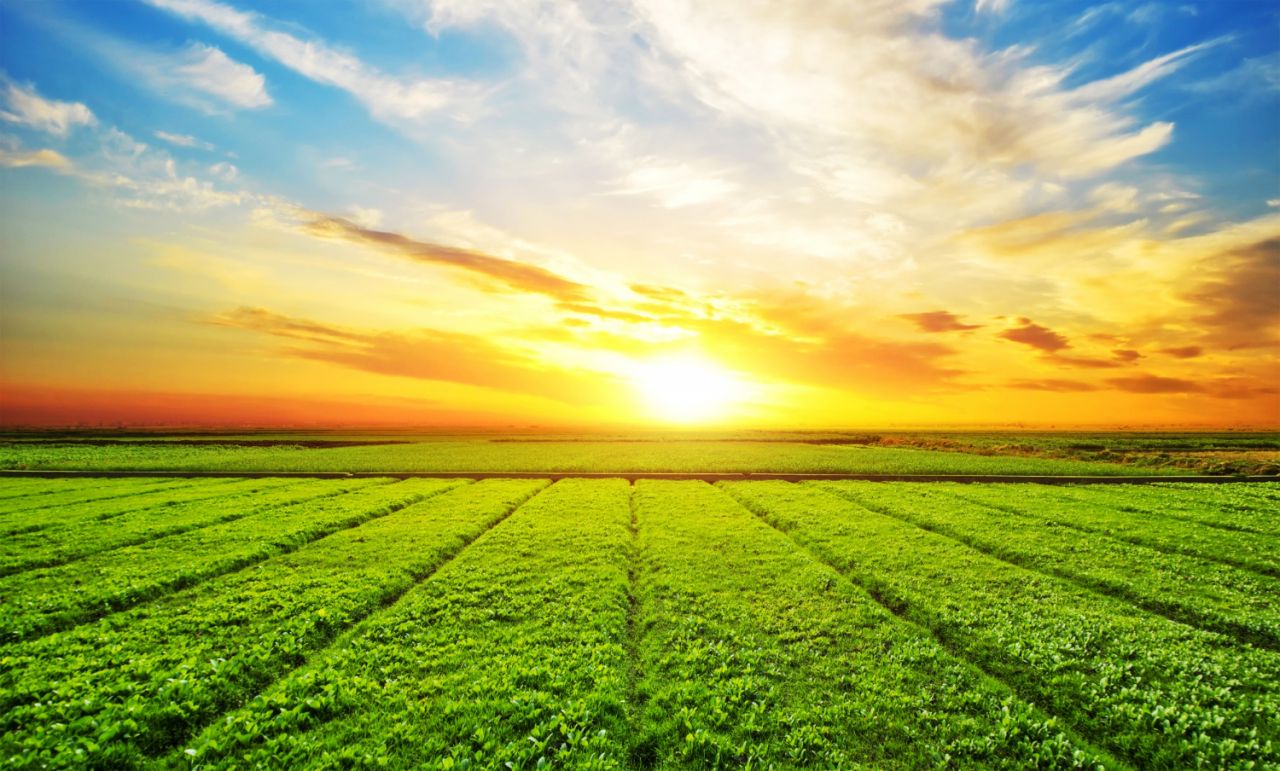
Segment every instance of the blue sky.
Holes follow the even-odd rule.
[[[6,382],[141,389],[124,371],[86,385],[83,352],[110,349],[150,363],[155,389],[245,396],[341,368],[343,393],[415,400],[426,387],[445,415],[504,415],[565,406],[487,379],[438,371],[390,372],[310,339],[308,349],[289,342],[289,324],[305,320],[365,336],[481,336],[533,370],[557,369],[571,382],[626,382],[636,360],[692,346],[752,384],[742,420],[858,423],[875,415],[943,417],[971,404],[984,415],[1016,402],[1020,420],[1049,411],[1065,420],[1100,423],[1120,405],[1141,402],[1151,421],[1278,419],[1274,379],[1277,318],[1248,289],[1276,276],[1268,247],[1280,211],[1280,7],[1271,2],[1076,2],[887,0],[829,3],[636,0],[591,4],[529,0],[387,0],[369,3],[217,0],[0,1],[0,225],[6,240]],[[196,360],[194,349],[249,372],[230,384],[162,374]],[[677,289],[698,322],[664,316],[628,287],[638,284]],[[591,303],[513,285],[508,262],[522,279],[547,274],[590,289]],[[786,348],[772,364],[747,361],[746,329]],[[601,415],[627,403],[600,396]]]

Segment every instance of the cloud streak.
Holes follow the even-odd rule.
[[[82,103],[62,101],[41,97],[33,86],[17,84],[0,78],[0,84],[3,88],[3,106],[0,110],[0,119],[60,137],[65,137],[77,126],[93,126],[97,121],[90,109]]]
[[[314,81],[341,89],[362,103],[374,117],[383,120],[418,120],[433,114],[454,102],[460,89],[455,83],[442,80],[403,80],[387,75],[350,54],[338,50],[318,40],[304,40],[291,34],[271,28],[269,20],[255,13],[246,12],[212,0],[146,0],[150,5],[188,20],[201,22]]]
[[[541,294],[561,301],[570,302],[586,299],[589,293],[587,287],[544,268],[532,264],[505,259],[478,251],[414,239],[399,233],[365,228],[344,218],[325,215],[315,215],[304,219],[303,226],[306,232],[322,238],[337,239],[372,247],[408,258],[416,262],[447,267],[481,277],[519,291]]]

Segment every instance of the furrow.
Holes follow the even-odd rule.
[[[640,742],[652,749],[658,768],[804,768],[1043,767],[1068,768],[1123,767],[1085,742],[1073,738],[1055,721],[938,645],[928,634],[896,618],[832,568],[764,522],[724,492],[701,482],[638,483],[637,496],[644,569],[641,585],[646,720]]]
[[[1280,762],[1280,727],[1273,718],[1280,709],[1280,660],[1272,652],[1241,646],[1234,639],[1134,611],[1128,604],[995,559],[958,542],[848,502],[814,487],[765,483],[741,483],[724,486],[749,509],[861,585],[887,607],[932,631],[939,639],[1084,736],[1139,767],[1236,767],[1251,762],[1264,766]]]
[[[56,767],[77,758],[64,752],[91,743],[98,745],[88,760],[100,767],[127,768],[148,764],[147,757],[165,753],[217,720],[219,714],[247,702],[333,645],[345,631],[394,604],[507,517],[548,483],[532,481],[500,481],[460,487],[461,480],[444,492],[353,529],[342,531],[292,553],[268,560],[254,570],[225,576],[163,600],[78,629],[16,648],[9,655],[17,672],[3,689],[12,695],[3,727],[8,735],[0,748],[7,757],[54,757]],[[175,652],[161,641],[177,634],[187,642]],[[87,704],[93,721],[71,722],[69,718],[85,711]],[[58,733],[40,729],[55,722],[69,727]],[[108,744],[93,739],[105,733],[112,738]],[[105,648],[110,656],[94,655]]]
[[[1036,516],[1090,535],[1101,534],[1111,538],[1168,553],[1200,558],[1273,578],[1280,578],[1280,546],[1275,538],[1246,532],[1232,532],[1200,527],[1193,523],[1119,511],[1081,503],[1067,504],[1049,494],[1021,485],[985,485],[981,486],[954,486],[947,489],[947,494],[960,499],[1016,514]]]
[[[70,502],[10,513],[0,521],[0,532],[9,536],[44,530],[48,528],[108,519],[146,507],[213,498],[223,495],[226,489],[245,484],[243,480],[220,479],[173,485],[148,486],[144,489],[87,501]],[[111,483],[123,487],[128,483]]]
[[[398,482],[374,479],[335,483],[338,495],[277,509],[273,508],[230,522],[107,552],[53,568],[39,569],[0,579],[0,641],[30,639],[107,616],[226,573],[237,571],[279,554],[288,553],[327,535],[391,513],[453,485],[445,480],[409,480]]]
[[[153,540],[235,520],[262,510],[301,502],[325,495],[323,485],[289,480],[249,480],[239,485],[228,486],[215,498],[178,502],[172,501],[88,522],[55,526],[11,536],[0,544],[0,577],[40,568],[54,567],[115,549],[142,544]],[[264,491],[275,491],[289,496],[263,505],[252,505]]]
[[[1280,608],[1270,599],[1280,595],[1280,581],[1202,559],[1167,553],[1096,534],[1085,535],[1076,530],[1056,526],[1037,517],[1016,514],[955,498],[936,485],[903,485],[890,488],[844,483],[817,483],[813,485],[876,512],[958,542],[1008,564],[1068,581],[1088,590],[1126,602],[1151,613],[1209,631],[1228,634],[1259,647],[1280,650]]]
[[[625,679],[627,503],[623,480],[557,482],[481,537],[442,569],[404,594],[394,606],[365,620],[322,654],[212,725],[184,750],[167,757],[167,767],[184,768],[193,763],[207,769],[263,767],[349,768],[356,767],[429,768],[613,768],[626,750],[621,741],[626,725]]]

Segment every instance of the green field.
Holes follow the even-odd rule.
[[[82,432],[0,434],[0,470],[371,472],[768,472],[793,473],[1048,475],[1280,474],[1280,436],[1273,432],[1125,433],[1035,432],[635,432],[626,434],[482,433],[372,433],[362,432],[184,433],[178,432],[102,433]]]
[[[1280,761],[1280,483],[1082,487],[1008,484],[657,481],[488,479],[150,479],[0,480],[0,695],[0,755],[8,767],[180,768],[1279,768]]]

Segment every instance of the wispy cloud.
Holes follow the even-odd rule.
[[[188,135],[176,134],[160,130],[156,130],[153,135],[160,140],[179,147],[207,150],[212,150],[216,147],[211,143],[200,140],[195,137]]]
[[[262,308],[240,307],[206,319],[209,324],[261,333],[296,343],[281,349],[289,357],[323,362],[372,373],[423,380],[459,383],[510,392],[534,395],[566,403],[586,403],[597,401],[601,390],[592,387],[608,377],[597,373],[573,372],[544,364],[529,356],[481,336],[431,329],[400,331],[369,331],[348,329],[303,318],[297,318]]]
[[[28,151],[0,148],[0,165],[11,168],[32,167],[42,167],[65,173],[70,172],[74,169],[74,164],[62,154],[54,150],[46,148]]]
[[[60,137],[66,137],[76,126],[93,126],[96,122],[96,118],[87,106],[78,102],[70,102],[44,98],[38,94],[33,86],[15,83],[5,78],[0,78],[0,84],[3,88],[3,106],[0,110],[0,120],[36,129]]]
[[[256,109],[270,106],[274,103],[267,91],[264,76],[248,65],[233,60],[217,47],[192,42],[182,51],[169,57],[171,68],[166,71],[153,72],[150,77],[162,84],[190,88],[211,96],[232,107],[244,109]]]
[[[559,300],[572,301],[585,299],[588,294],[587,287],[536,265],[498,257],[478,251],[419,240],[394,232],[365,228],[345,218],[311,213],[301,213],[301,225],[307,232],[320,237],[340,239],[388,251],[422,263],[444,266],[479,276],[517,290],[543,294]]]
[[[1026,345],[1046,353],[1055,353],[1071,346],[1066,337],[1048,328],[1035,323],[1026,318],[1019,318],[1018,326],[998,332],[997,336],[1004,339]]]
[[[1208,328],[1210,340],[1217,344],[1232,349],[1280,346],[1280,259],[1280,238],[1264,241],[1206,259],[1203,264],[1203,281],[1187,292],[1186,298],[1196,304],[1199,311],[1195,318]]]
[[[942,332],[971,330],[980,328],[980,325],[965,324],[953,312],[942,310],[929,312],[900,314],[899,317],[912,322],[924,332]]]
[[[366,106],[374,117],[385,120],[417,120],[432,114],[452,103],[459,90],[457,85],[447,80],[401,79],[387,75],[351,54],[338,50],[319,40],[304,40],[292,34],[274,28],[269,20],[255,13],[246,12],[212,0],[145,0],[151,5],[190,20],[201,22],[314,81],[342,89]]]

